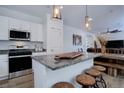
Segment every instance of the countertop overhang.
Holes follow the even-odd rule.
[[[32,59],[39,62],[40,63],[53,70],[55,70],[65,67],[73,65],[78,63],[81,62],[92,59],[96,57],[98,57],[102,55],[98,53],[86,53],[88,54],[84,54],[83,56],[76,57],[78,58],[70,59],[60,59],[56,60],[55,57],[55,55],[46,55],[32,56]]]

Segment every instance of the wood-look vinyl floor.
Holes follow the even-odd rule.
[[[28,75],[16,78],[10,80],[6,80],[0,81],[0,88],[34,88],[34,79],[33,74],[30,74]],[[107,88],[124,88],[124,77],[114,77],[104,74],[103,73],[103,78],[104,78],[107,84]]]
[[[20,77],[7,80],[0,81],[0,88],[33,88],[34,86],[34,81],[33,74],[28,74],[30,75],[27,75]]]

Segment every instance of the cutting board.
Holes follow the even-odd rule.
[[[64,59],[71,59],[75,58],[79,56],[80,56],[84,55],[80,52],[67,52],[69,53],[64,53],[56,55],[55,54],[55,58]]]

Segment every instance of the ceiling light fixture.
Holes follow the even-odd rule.
[[[60,19],[61,19],[61,9],[63,9],[63,6],[55,5],[53,5],[53,18]]]
[[[91,26],[92,18],[88,16],[88,12],[87,5],[86,6],[86,10],[85,23],[85,27],[86,31],[87,31],[91,30]]]

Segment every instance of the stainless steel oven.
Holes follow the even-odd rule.
[[[10,50],[9,51],[9,78],[19,77],[20,76],[32,73],[32,60],[31,56],[32,54],[31,50],[27,49],[12,49]]]
[[[30,41],[30,32],[25,31],[13,30],[9,30],[9,40],[19,40]]]

